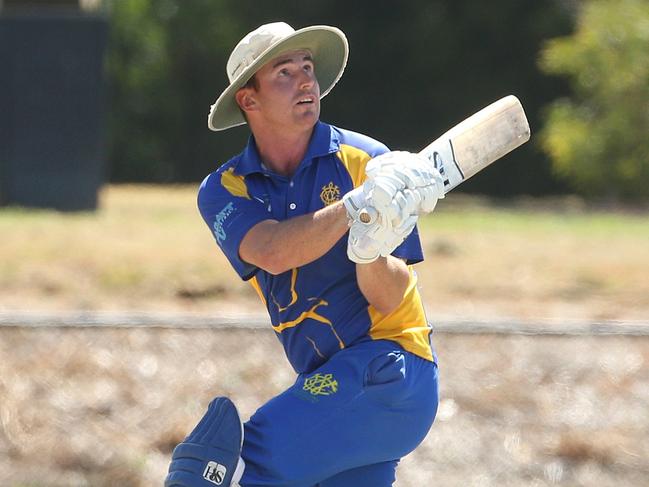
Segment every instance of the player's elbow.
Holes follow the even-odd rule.
[[[270,247],[260,246],[262,247],[257,248],[255,252],[248,255],[246,261],[273,275],[281,274],[291,269],[290,267],[280,253]]]
[[[262,264],[258,266],[267,272],[273,275],[278,275],[288,271],[292,268],[275,256],[269,256]]]
[[[379,287],[372,289],[365,289],[363,292],[369,304],[379,313],[384,316],[388,315],[397,310],[401,304],[404,298],[404,293],[401,287]]]
[[[375,302],[371,303],[378,313],[384,316],[388,315],[397,310],[400,305],[402,301],[402,296],[400,297],[385,297],[382,299]]]
[[[409,269],[403,260],[390,256],[386,258],[381,258],[373,263],[365,265],[357,265],[357,278],[359,287],[369,304],[382,315],[392,314],[402,303],[406,295],[410,281]]]
[[[290,269],[284,254],[284,249],[277,243],[275,227],[277,222],[268,220],[255,225],[244,237],[239,248],[239,255],[242,260],[259,268],[271,274],[276,275],[280,274]]]

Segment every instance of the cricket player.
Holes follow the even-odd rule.
[[[433,423],[438,403],[438,374],[429,325],[425,316],[413,266],[424,259],[416,227],[418,215],[432,210],[443,192],[440,174],[414,153],[389,152],[386,146],[370,137],[321,122],[319,101],[334,87],[344,71],[348,56],[348,40],[338,28],[318,25],[297,30],[282,22],[263,25],[244,37],[234,49],[226,66],[230,84],[211,108],[207,125],[216,132],[247,123],[252,133],[245,149],[203,180],[199,190],[198,207],[216,242],[240,277],[252,285],[270,316],[272,326],[298,378],[290,388],[261,406],[243,426],[233,403],[225,397],[215,398],[194,430],[174,451],[165,486],[392,487],[398,462],[421,443]]]

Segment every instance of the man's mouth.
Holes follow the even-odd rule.
[[[300,98],[297,103],[299,105],[310,104],[314,103],[315,99],[311,96],[307,96],[307,97]]]

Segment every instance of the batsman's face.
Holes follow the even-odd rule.
[[[320,112],[320,88],[315,73],[315,68],[311,53],[306,50],[297,50],[284,53],[272,60],[261,68],[256,74],[259,88],[250,94],[255,98],[255,106],[256,114],[264,123],[290,127],[301,127],[312,128],[319,118]]]

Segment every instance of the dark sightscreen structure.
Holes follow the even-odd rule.
[[[33,8],[25,11],[10,9],[0,12],[0,204],[51,208],[68,211],[96,209],[99,189],[104,179],[103,59],[107,38],[107,22],[105,18],[65,9],[61,10]]]

